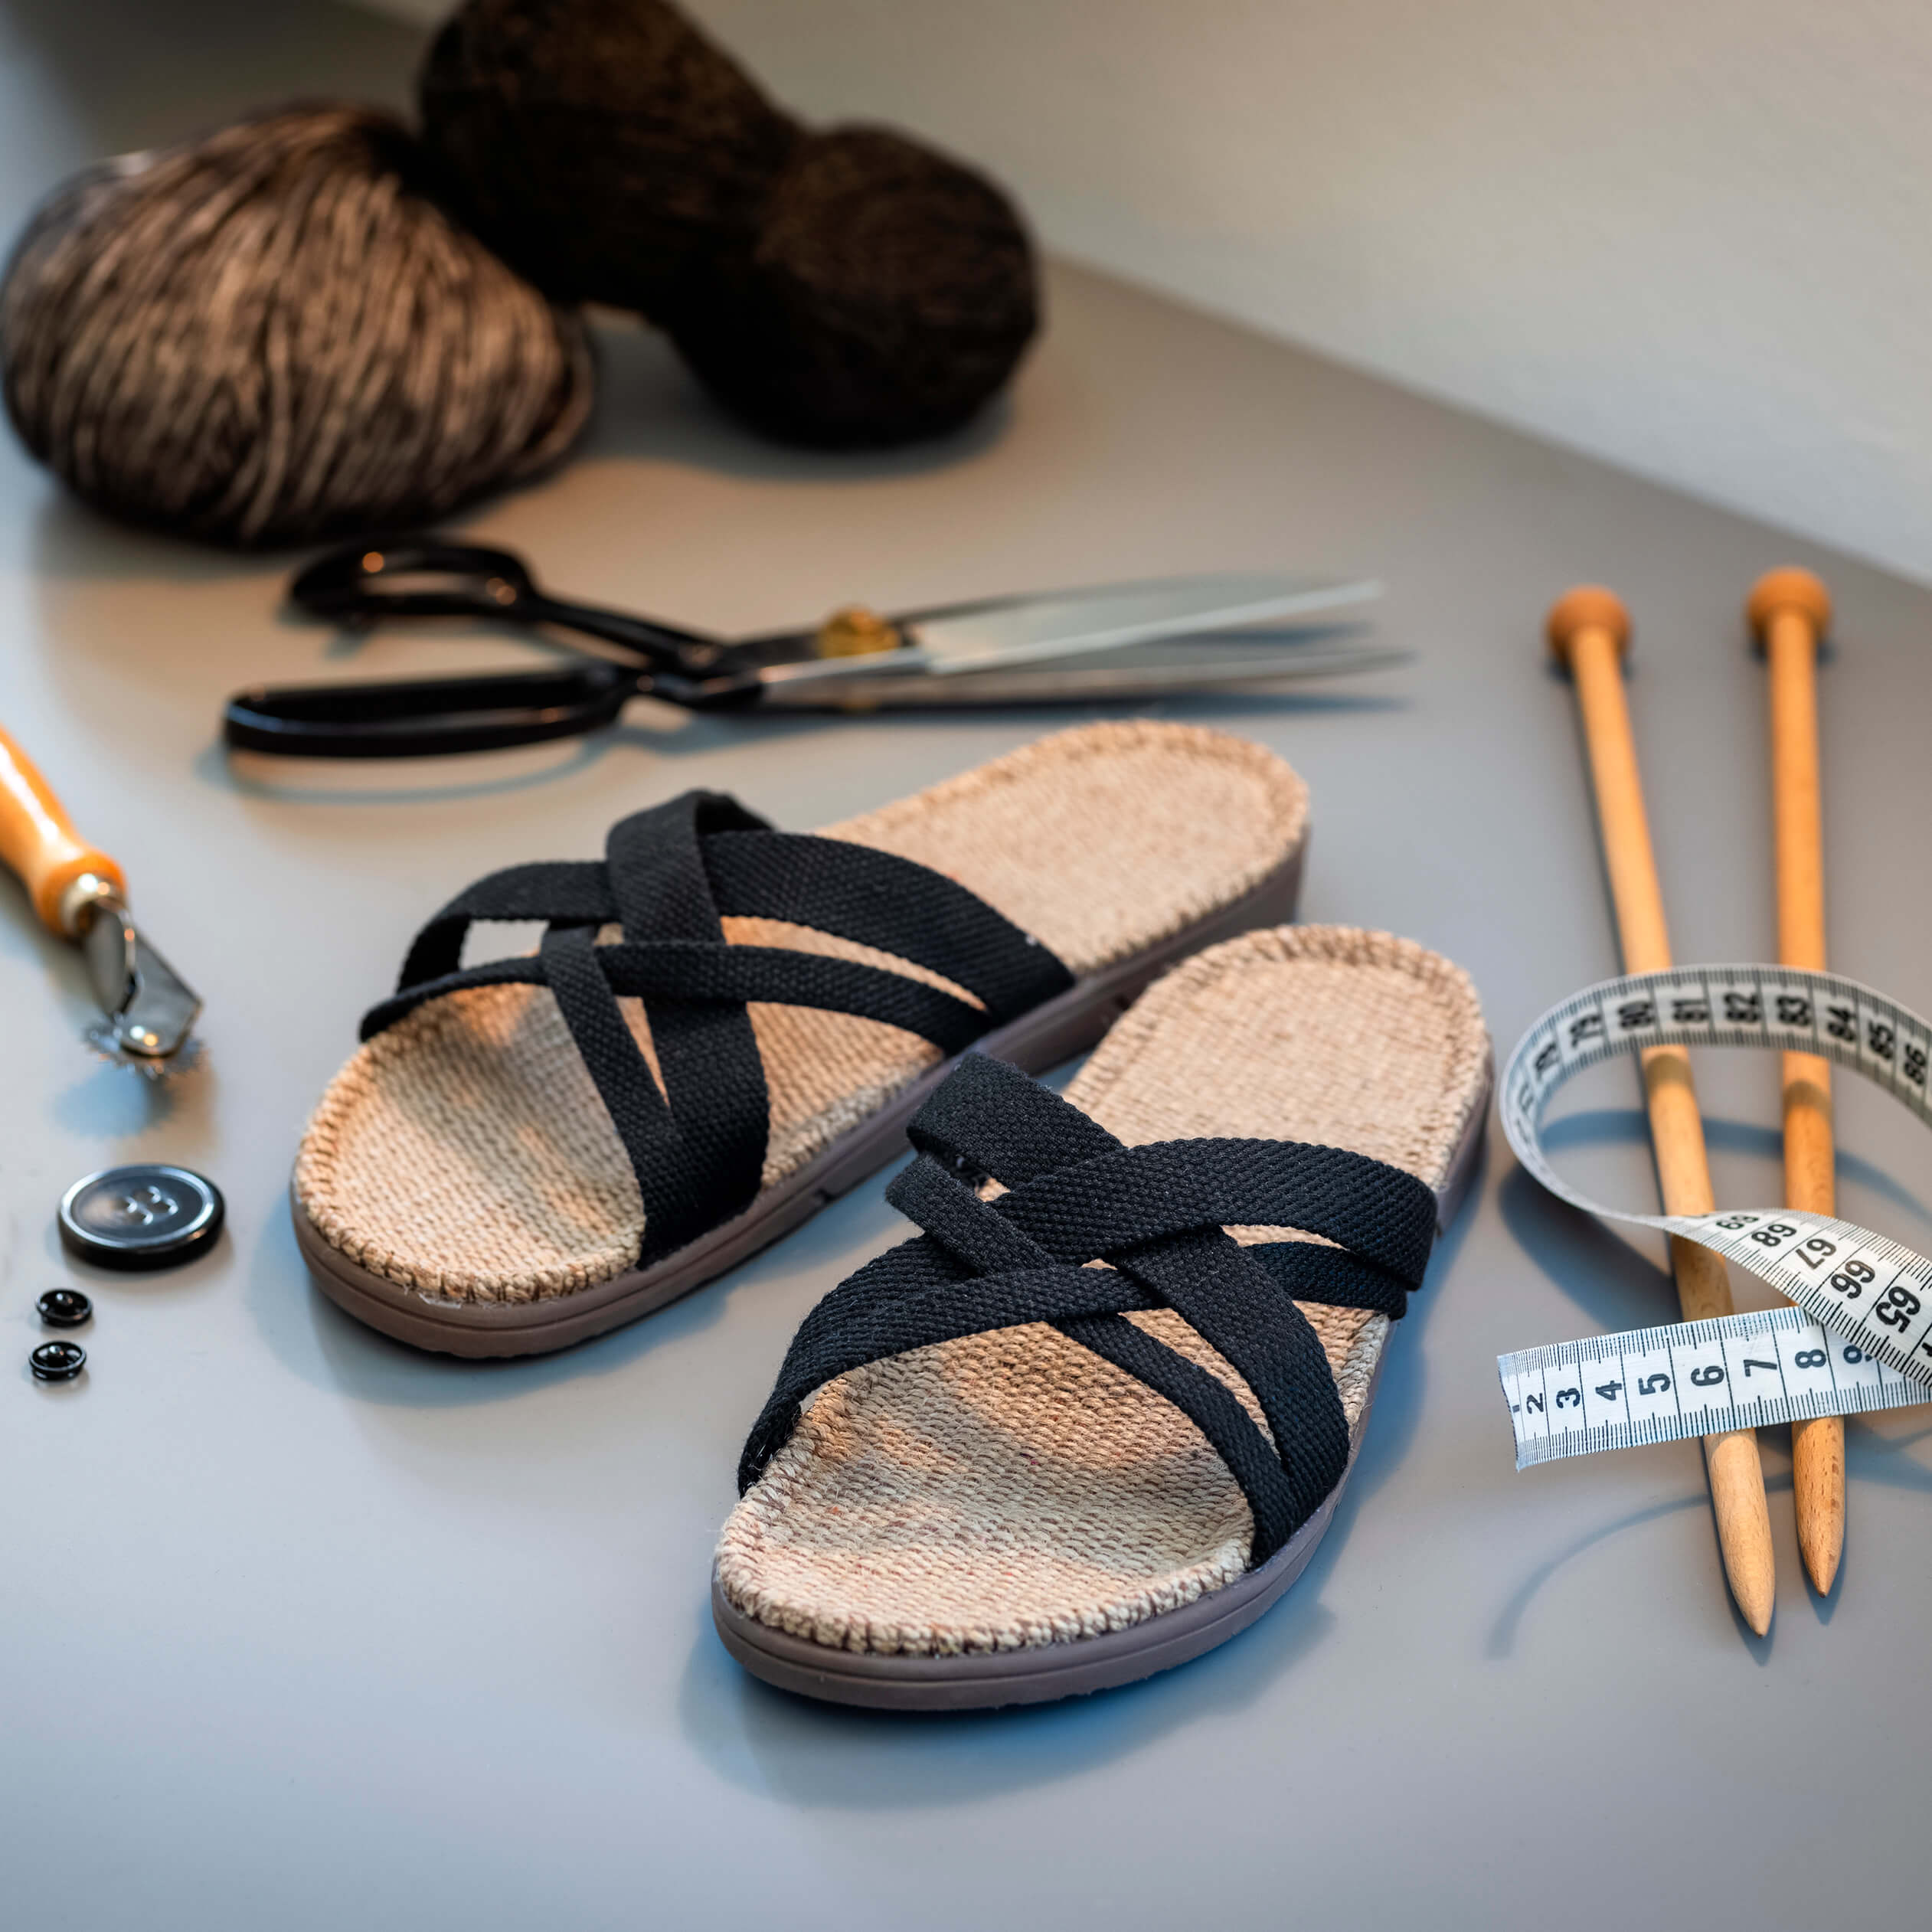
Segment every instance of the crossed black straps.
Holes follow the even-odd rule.
[[[1164,1396],[1195,1422],[1237,1479],[1254,1514],[1253,1564],[1267,1561],[1306,1521],[1343,1475],[1350,1450],[1347,1421],[1322,1345],[1295,1299],[1404,1313],[1407,1290],[1420,1284],[1435,1234],[1434,1194],[1409,1173],[1332,1146],[1254,1139],[1177,1141],[1128,1148],[1084,1114],[1007,1064],[972,1054],[933,1094],[909,1129],[920,1157],[892,1185],[887,1198],[927,1231],[865,1267],[819,1303],[801,1326],[745,1449],[738,1473],[741,1492],[754,1483],[794,1430],[806,1396],[850,1369],[927,1345],[1024,1323],[1045,1321]],[[1240,1373],[1258,1401],[1272,1443],[1222,1381],[1124,1318],[1128,1310],[1175,1309]],[[1243,1247],[1224,1231],[1227,1225],[1293,1227],[1340,1245],[1298,1241]],[[1010,1190],[988,1201],[976,1185],[989,1177]]]
[[[459,894],[423,929],[409,952],[396,994],[364,1015],[361,1037],[368,1040],[424,1002],[465,988],[517,982],[548,986],[630,1159],[648,1209],[642,1260],[656,1260],[745,1208],[759,1192],[769,1129],[769,1094],[746,1003],[757,1002],[824,1008],[882,1021],[921,1035],[948,1054],[1073,984],[1071,973],[1055,956],[963,886],[915,862],[846,841],[779,833],[728,796],[695,791],[620,821],[609,833],[604,861],[518,865],[490,875]],[[727,944],[722,916],[763,917],[836,935],[928,968],[969,991],[979,1005],[886,969],[789,949]],[[546,921],[538,954],[460,969],[461,949],[472,921]],[[620,995],[645,1001],[662,1092],[616,1004]],[[622,943],[597,945],[599,927],[619,923]]]

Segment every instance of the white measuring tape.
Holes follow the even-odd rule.
[[[1501,1356],[1498,1365],[1516,1440],[1518,1466],[1616,1448],[1816,1416],[1932,1402],[1932,1263],[1901,1244],[1842,1220],[1781,1208],[1680,1216],[1626,1213],[1591,1201],[1557,1175],[1541,1149],[1541,1125],[1551,1095],[1575,1072],[1620,1054],[1659,1045],[1749,1047],[1819,1054],[1866,1075],[1932,1126],[1932,1025],[1867,987],[1835,976],[1760,966],[1711,966],[1621,978],[1584,989],[1541,1016],[1514,1049],[1504,1072],[1500,1100],[1505,1130],[1520,1163],[1551,1193],[1597,1217],[1659,1230],[1696,1242],[1770,1283],[1795,1306],[1558,1344]]]

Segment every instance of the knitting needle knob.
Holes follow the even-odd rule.
[[[1553,655],[1566,669],[1575,670],[1574,649],[1581,639],[1607,644],[1614,660],[1620,661],[1627,653],[1631,626],[1627,608],[1615,593],[1597,585],[1575,586],[1551,606],[1546,619],[1546,636]]]
[[[1807,626],[1809,642],[1815,648],[1828,632],[1832,612],[1828,587],[1813,573],[1800,567],[1784,567],[1765,574],[1754,587],[1747,604],[1747,618],[1760,650],[1767,650],[1773,626],[1794,620]]]

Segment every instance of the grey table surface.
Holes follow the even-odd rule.
[[[237,561],[106,525],[70,502],[8,441],[0,444],[0,714],[130,872],[143,918],[206,995],[207,1069],[159,1093],[85,1058],[80,967],[0,884],[0,1921],[25,1927],[1159,1926],[1177,1922],[1888,1927],[1923,1923],[1932,1859],[1922,1819],[1932,1463],[1922,1411],[1852,1424],[1849,1548],[1832,1600],[1809,1594],[1796,1556],[1785,1441],[1764,1435],[1780,1575],[1773,1635],[1751,1639],[1725,1598],[1694,1444],[1515,1474],[1492,1365],[1499,1349],[1663,1319],[1675,1306],[1657,1257],[1541,1197],[1494,1133],[1483,1182],[1400,1331],[1357,1475],[1306,1578],[1258,1626],[1205,1659],[1136,1688],[1024,1713],[907,1721],[812,1706],[747,1680],[711,1633],[706,1579],[741,1437],[804,1310],[903,1229],[871,1182],[726,1280],[617,1335],[552,1358],[482,1368],[411,1353],[340,1316],[305,1279],[283,1202],[303,1118],[426,910],[469,876],[515,859],[593,853],[612,818],[696,783],[734,791],[783,825],[809,828],[969,767],[1064,721],[1045,712],[898,721],[725,722],[643,714],[590,746],[367,771],[226,760],[214,725],[233,687],[345,668],[338,642],[277,615],[283,560]],[[1616,966],[1567,691],[1541,661],[1540,613],[1574,580],[1617,585],[1640,626],[1631,688],[1680,958],[1766,957],[1773,944],[1761,675],[1742,646],[1739,603],[1759,570],[1796,560],[1828,575],[1842,613],[1823,703],[1834,963],[1925,1006],[1921,835],[1931,806],[1924,589],[1103,280],[1058,269],[1048,332],[1008,407],[952,444],[891,457],[822,461],[759,445],[715,417],[643,335],[611,327],[602,413],[582,459],[554,482],[466,518],[573,591],[728,629],[781,622],[858,595],[881,604],[1154,572],[1280,564],[1384,576],[1377,635],[1414,650],[1408,668],[1303,697],[1162,705],[1274,747],[1309,779],[1315,828],[1303,915],[1412,934],[1472,971],[1501,1050],[1544,1005]],[[0,211],[9,224],[67,167],[293,90],[398,93],[413,37],[326,11],[15,5],[0,23]],[[219,1251],[178,1274],[134,1283],[70,1266],[51,1228],[59,1188],[87,1169],[141,1156],[183,1160],[218,1178],[232,1211]],[[1924,1148],[1885,1101],[1845,1095],[1842,1211],[1911,1240],[1929,1232]],[[1776,1199],[1775,1064],[1732,1055],[1705,1070],[1721,1200]],[[1636,1205],[1651,1198],[1628,1077],[1583,1093],[1559,1136],[1574,1172]],[[85,1381],[50,1391],[27,1377],[36,1293],[78,1279],[98,1302]],[[508,640],[383,637],[366,646],[371,671],[524,660]]]

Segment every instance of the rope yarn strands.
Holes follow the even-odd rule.
[[[115,514],[240,547],[283,544],[432,520],[485,492],[537,475],[562,458],[584,426],[593,399],[593,370],[585,329],[498,260],[430,196],[427,156],[391,117],[355,106],[312,104],[246,119],[194,145],[113,161],[73,178],[42,205],[16,247],[0,293],[0,352],[8,414],[28,447],[85,499]]]
[[[467,215],[502,255],[557,299],[630,309],[669,331],[689,366],[720,401],[767,435],[810,446],[886,446],[945,433],[967,421],[1006,381],[1038,325],[1037,278],[1026,232],[1008,199],[985,177],[898,133],[868,127],[809,132],[766,99],[755,82],[665,0],[467,0],[433,44],[419,85],[424,137],[459,187]]]

